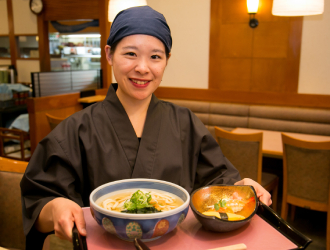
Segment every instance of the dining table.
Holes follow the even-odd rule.
[[[296,244],[259,216],[256,213],[249,222],[240,228],[229,232],[214,232],[205,230],[200,222],[195,217],[190,208],[184,221],[172,231],[153,241],[143,242],[152,250],[214,250],[222,247],[245,244],[247,249],[260,250],[269,249],[267,250],[294,249],[298,249]],[[87,233],[86,240],[88,249],[99,250],[136,249],[133,242],[125,241],[120,239],[103,229],[94,219],[91,214],[89,206],[83,209]]]
[[[83,97],[78,99],[78,102],[83,103],[92,103],[99,102],[104,100],[106,96],[104,95],[92,95],[94,96]]]
[[[232,133],[243,134],[248,134],[261,132],[263,133],[262,150],[263,156],[265,156],[275,158],[282,158],[283,156],[283,148],[282,144],[281,131],[276,131],[256,129],[246,128],[238,128],[240,127],[236,128],[231,131]],[[309,134],[297,133],[287,132],[283,132],[283,133],[296,139],[319,142],[326,141],[330,141],[330,136],[317,135]]]

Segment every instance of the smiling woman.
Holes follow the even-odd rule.
[[[103,184],[123,179],[142,178],[162,180],[174,183],[184,188],[189,192],[206,185],[215,184],[228,184],[253,185],[263,202],[271,204],[269,193],[252,180],[241,180],[238,172],[224,156],[218,144],[201,121],[188,109],[168,102],[159,100],[153,93],[158,87],[162,79],[169,58],[172,45],[171,33],[163,15],[147,6],[126,9],[118,14],[113,22],[105,51],[108,62],[112,66],[118,83],[110,86],[104,101],[92,105],[64,120],[41,141],[35,150],[21,184],[24,208],[23,209],[25,229],[29,249],[41,249],[42,238],[53,230],[58,237],[69,240],[74,222],[81,235],[86,235],[82,206],[89,206],[89,194]]]
[[[108,62],[113,68],[114,74],[118,82],[117,96],[125,107],[126,102],[138,100],[139,101],[143,100],[148,103],[150,102],[151,94],[157,89],[161,82],[165,68],[167,64],[167,58],[165,55],[165,46],[160,40],[152,36],[146,35],[132,35],[122,39],[118,44],[115,51],[111,54],[110,46],[106,46],[106,53]]]

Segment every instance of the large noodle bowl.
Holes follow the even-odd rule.
[[[138,197],[140,203],[147,204],[148,207],[153,208],[153,212],[158,212],[169,211],[174,209],[180,206],[184,203],[182,199],[175,195],[164,191],[152,189],[125,189],[127,190],[122,190],[118,192],[114,192],[110,194],[100,197],[96,202],[99,206],[110,211],[123,212],[127,212],[127,208],[132,199],[133,195],[139,191],[143,194]],[[136,212],[139,213],[151,213],[149,212]]]

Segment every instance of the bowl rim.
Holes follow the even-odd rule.
[[[98,187],[93,190],[89,197],[91,207],[97,211],[108,216],[125,219],[133,219],[138,220],[153,219],[157,219],[170,216],[176,214],[190,206],[190,195],[187,190],[180,186],[176,184],[169,182],[161,180],[144,178],[133,178],[131,179],[124,179],[116,181],[106,183]],[[92,199],[93,195],[101,189],[110,186],[120,183],[129,182],[133,182],[131,181],[138,182],[155,182],[164,184],[175,187],[183,192],[187,196],[187,200],[180,206],[172,210],[168,211],[164,211],[159,213],[141,214],[137,214],[123,213],[111,211],[103,208],[96,204]]]
[[[258,202],[259,204],[258,198],[255,191],[254,187],[250,185],[235,185],[217,184],[211,184],[213,185],[209,185],[201,187],[193,191],[192,195],[191,193],[190,206],[194,213],[195,213],[203,218],[207,219],[216,220],[226,223],[241,223],[249,220],[256,214],[258,207]],[[242,220],[232,221],[225,220],[218,218],[214,216],[208,216],[204,215],[198,211],[195,207],[192,202],[192,198],[196,192],[202,189],[208,188],[213,186],[226,186],[245,187],[247,186],[251,188],[255,196],[256,200],[256,206],[253,212],[250,216]]]

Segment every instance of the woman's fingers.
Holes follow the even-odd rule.
[[[72,231],[74,220],[74,218],[71,211],[68,209],[69,210],[61,214],[56,216],[54,222],[54,227],[55,235],[60,238],[63,239],[67,240],[72,241]]]
[[[54,225],[55,235],[62,239],[69,240],[67,241],[72,241],[72,230],[75,222],[80,233],[85,236],[86,234],[85,225],[85,221],[83,216],[83,212],[80,206],[74,202],[70,200],[63,198],[58,198],[53,200],[53,219]]]
[[[86,236],[86,224],[84,218],[82,209],[81,208],[75,213],[74,214],[74,220],[77,228],[79,232],[82,236]]]
[[[260,184],[253,180],[248,178],[244,178],[244,179],[235,183],[235,185],[249,185],[253,186],[256,192],[257,196],[261,202],[262,202],[268,206],[270,206],[272,203],[271,196],[269,192],[260,185]]]
[[[267,205],[268,206],[270,206],[272,204],[271,195],[270,196],[269,192],[266,191],[265,193],[257,193],[257,195],[260,201]]]

